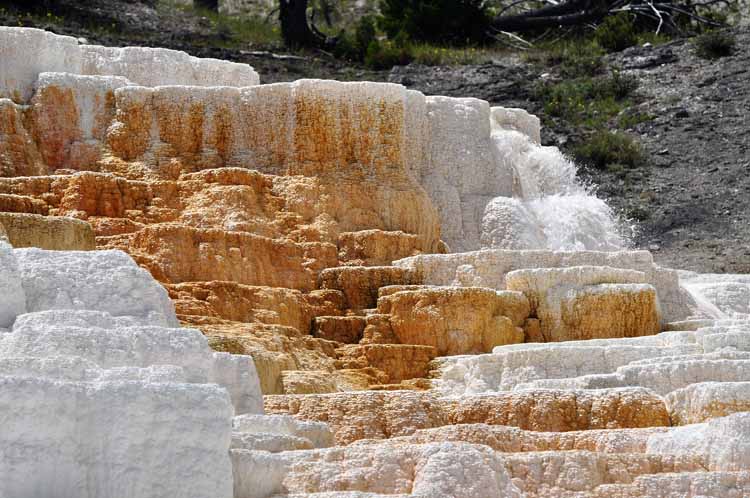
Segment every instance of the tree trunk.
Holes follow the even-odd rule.
[[[282,36],[286,46],[290,48],[328,48],[329,43],[325,36],[310,26],[308,22],[307,13],[308,0],[280,0],[279,18],[281,26]]]
[[[494,19],[491,25],[496,31],[517,32],[523,33],[562,26],[574,26],[596,21],[607,15],[612,0],[571,0],[557,5],[550,5],[518,15],[499,16]]]

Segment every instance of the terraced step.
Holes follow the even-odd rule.
[[[367,321],[365,317],[357,316],[316,316],[314,319],[311,333],[315,337],[347,344],[357,344],[362,340],[363,334]]]
[[[319,289],[334,289],[343,292],[347,308],[358,310],[377,307],[378,291],[381,287],[393,285],[411,285],[420,283],[418,277],[412,272],[406,269],[389,266],[375,266],[373,267],[343,267],[329,268],[321,272],[319,279]]]
[[[334,432],[338,444],[347,444],[360,439],[378,439],[411,434],[416,430],[455,424],[486,423],[492,425],[507,425],[541,431],[571,431],[588,429],[669,426],[669,417],[663,399],[646,389],[625,388],[593,391],[536,390],[468,396],[457,398],[442,398],[432,392],[397,391],[336,393],[312,395],[287,395],[265,396],[264,405],[267,413],[290,414],[304,420],[326,421]]]

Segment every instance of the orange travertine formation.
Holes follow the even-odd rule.
[[[554,176],[541,162],[546,158],[564,164],[559,152],[539,147],[538,120],[521,110],[494,108],[479,100],[424,96],[397,85],[310,80],[261,86],[251,68],[150,49],[104,49],[64,40],[58,43],[70,72],[38,54],[26,65],[0,58],[0,146],[0,239],[16,246],[64,250],[117,249],[125,252],[165,287],[182,326],[199,329],[215,351],[252,356],[267,413],[236,416],[229,450],[234,468],[234,496],[354,496],[511,496],[524,497],[747,496],[750,492],[749,455],[750,353],[747,295],[750,282],[740,276],[692,278],[692,289],[725,318],[697,316],[698,307],[674,271],[658,268],[646,251],[502,250],[544,235],[538,226],[521,226],[529,215],[512,195],[521,155],[534,156],[523,165]],[[176,74],[155,74],[153,68],[170,59]],[[543,190],[571,180],[561,172]],[[508,242],[509,246],[481,245],[489,240]]]

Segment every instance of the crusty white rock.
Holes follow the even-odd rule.
[[[681,413],[679,420],[694,420],[690,417],[704,417],[710,406],[700,407],[714,398],[711,394],[700,395],[701,402],[693,405],[691,400],[704,389],[716,390],[717,417],[743,409],[744,394],[733,395],[729,386],[725,392],[720,386],[728,382],[741,382],[747,379],[750,356],[750,323],[742,321],[718,322],[714,326],[700,328],[695,331],[674,331],[643,337],[500,346],[495,348],[492,354],[441,358],[439,367],[440,377],[433,382],[442,393],[454,395],[532,388],[595,389],[609,387],[636,386],[647,387],[667,396],[668,401],[674,394],[675,413]],[[695,383],[697,391],[682,390]],[[735,397],[738,403],[734,410],[730,400]],[[715,382],[718,384],[700,384],[704,382]],[[677,401],[686,396],[687,401]]]
[[[31,98],[33,91],[33,86],[39,74],[43,72],[62,72],[81,73],[82,59],[77,40],[72,37],[58,35],[38,29],[7,27],[2,26],[0,30],[0,97],[13,99],[17,103],[25,103]]]
[[[677,425],[685,425],[703,422],[713,418],[717,418],[741,411],[750,411],[750,382],[706,382],[692,384],[684,388],[670,392],[665,399],[673,423]]]
[[[537,144],[541,144],[541,123],[539,118],[529,113],[523,109],[515,108],[491,107],[491,121],[493,131],[500,130],[515,130],[527,136],[533,142]]]
[[[269,433],[251,433],[233,432],[230,449],[237,450],[266,451],[273,453],[278,453],[284,451],[289,451],[313,449],[311,441],[305,438],[283,434]]]
[[[209,58],[199,58],[191,56],[184,52],[160,48],[134,47],[105,47],[93,45],[84,45],[80,47],[82,60],[82,74],[99,75],[113,75],[122,76],[137,84],[150,87],[172,85],[209,86],[224,86],[245,87],[259,84],[259,76],[250,65]]]
[[[616,344],[623,340],[611,340],[612,345],[587,345],[588,341],[577,341],[572,343],[548,344],[535,348],[513,348],[505,346],[497,347],[493,354],[445,358],[441,359],[441,378],[436,382],[438,388],[445,393],[453,395],[512,390],[518,385],[532,380],[563,378],[599,373],[608,373],[635,360],[673,354],[675,355],[702,352],[698,345],[659,346],[620,344]]]
[[[702,424],[690,425],[674,429],[665,433],[652,435],[649,439],[647,445],[647,452],[655,454],[686,455],[704,455],[708,461],[708,470],[717,471],[747,471],[750,467],[750,412],[743,412],[720,418],[714,419]]]
[[[683,286],[693,294],[702,306],[705,313],[716,319],[746,318],[750,317],[750,276],[746,275],[720,274],[698,274],[691,272],[680,272],[680,279]]]
[[[299,420],[287,415],[269,415],[246,414],[233,417],[233,431],[237,433],[258,434],[279,434],[302,438],[309,440],[315,448],[322,448],[332,446],[334,442],[333,434],[327,424],[320,422]]]
[[[490,136],[490,108],[487,102],[471,98],[459,99],[444,97],[428,97],[426,110],[429,129],[428,161],[422,174],[422,184],[436,206],[441,219],[441,236],[453,251],[478,250],[482,230],[481,221],[485,206],[494,197],[511,195],[512,178],[510,169],[500,168]]]
[[[0,98],[10,98],[19,103],[26,102],[31,98],[38,75],[45,72],[53,72],[100,76],[122,76],[137,84],[145,86],[174,85],[215,86],[250,86],[259,84],[259,76],[249,65],[213,59],[200,59],[178,51],[159,48],[131,47],[120,48],[89,45],[79,45],[75,38],[57,35],[43,30],[28,28],[0,27]]]
[[[204,336],[196,330],[164,327],[177,321],[164,289],[126,255],[117,251],[64,252],[12,248],[2,241],[0,246],[3,292],[0,296],[0,309],[11,329],[0,334],[0,471],[0,496],[27,497],[72,496],[86,498],[231,497],[234,478],[229,453],[233,413],[262,411],[259,381],[251,358],[212,352]],[[17,296],[29,295],[29,312],[18,306]]]
[[[275,493],[293,494],[298,493],[330,493],[334,496],[347,496],[348,492],[364,491],[390,495],[401,494],[418,497],[447,497],[464,498],[497,496],[521,498],[521,494],[510,478],[501,458],[486,446],[463,443],[412,444],[354,445],[329,449],[272,454],[265,452],[252,452],[244,450],[232,450],[232,456],[236,473],[242,476],[235,483],[235,498],[258,498]]]
[[[115,316],[128,316],[138,319],[143,323],[172,327],[177,325],[174,307],[164,288],[155,281],[147,271],[139,267],[128,255],[121,251],[47,251],[34,248],[13,250],[19,265],[21,281],[25,292],[28,312],[56,309],[70,309],[103,311]]]
[[[229,391],[236,413],[262,413],[262,400],[258,376],[252,359],[248,356],[212,352],[203,334],[194,329],[172,328],[141,324],[142,318],[114,317],[104,312],[69,310],[53,310],[26,314],[18,317],[11,332],[0,337],[0,358],[28,357],[37,358],[52,358],[60,356],[80,357],[104,369],[135,367],[143,368],[160,365],[181,367],[184,372],[184,382],[203,383],[217,383]]]
[[[219,384],[229,392],[236,414],[253,413],[263,413],[263,401],[259,377],[252,356],[232,354],[221,352],[214,352],[211,356],[211,369],[209,373],[208,382]]]
[[[739,382],[750,377],[750,360],[720,360],[704,359],[684,360],[680,359],[672,360],[667,358],[662,361],[643,365],[633,364],[620,367],[613,373],[590,375],[561,379],[545,379],[517,385],[515,389],[540,388],[563,389],[598,389],[631,386],[638,386],[650,389],[661,395],[698,383],[715,381],[724,382]]]
[[[7,328],[13,324],[17,316],[26,312],[26,297],[24,289],[21,283],[21,273],[13,249],[6,241],[0,240],[0,327]]]
[[[167,497],[180,496],[197,498],[214,497],[229,498],[231,494],[231,469],[227,451],[229,445],[231,406],[227,393],[217,386],[173,383],[152,383],[144,381],[118,381],[76,382],[37,377],[0,376],[0,473],[0,496],[44,498],[54,495],[86,498]]]

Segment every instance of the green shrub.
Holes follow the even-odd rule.
[[[365,64],[370,67],[378,70],[389,69],[395,65],[405,65],[411,62],[413,58],[408,48],[404,46],[399,46],[394,43],[387,41],[381,42],[374,40],[368,47],[365,57]]]
[[[342,32],[339,36],[336,44],[333,50],[333,55],[337,58],[352,61],[361,61],[365,58],[361,53],[352,35],[346,32]]]
[[[618,127],[624,130],[633,128],[637,125],[655,119],[655,116],[647,113],[637,112],[626,112],[619,116],[618,121]]]
[[[168,12],[174,9],[180,10],[191,16],[206,17],[214,29],[217,40],[213,42],[218,46],[232,49],[249,45],[264,46],[279,44],[281,38],[278,26],[259,15],[229,15],[217,12],[213,10],[190,4],[177,3],[173,0],[161,0],[156,3],[157,9],[161,12]]]
[[[599,45],[610,52],[617,52],[634,45],[638,42],[638,35],[636,31],[634,22],[628,13],[621,12],[613,16],[608,16],[597,28],[595,32],[594,37]]]
[[[613,70],[610,76],[605,78],[600,78],[595,81],[592,90],[592,96],[596,98],[606,98],[611,97],[617,100],[622,100],[633,94],[640,84],[637,76],[624,74],[617,70]]]
[[[731,33],[724,31],[709,31],[695,38],[694,43],[695,50],[698,56],[707,59],[715,59],[726,56],[731,55],[734,50],[736,42],[734,37]]]
[[[587,76],[594,76],[601,73],[604,67],[602,60],[603,53],[600,47],[595,43],[581,39],[577,39],[563,45],[562,50],[558,53],[557,58],[559,59],[560,73],[564,78],[575,78]],[[552,62],[554,62],[554,56]]]
[[[341,59],[363,62],[366,57],[368,48],[372,42],[377,41],[374,17],[370,16],[364,16],[359,19],[355,25],[353,33],[342,31],[338,38],[337,42],[333,51],[334,56]]]
[[[376,33],[375,18],[367,14],[358,20],[355,27],[355,47],[359,56],[359,60],[364,60],[367,53],[367,50],[371,43],[376,40]]]
[[[444,65],[445,59],[445,49],[440,47],[424,44],[426,45],[409,45],[409,50],[414,62],[421,65],[434,66]]]
[[[490,23],[490,17],[484,0],[380,0],[381,15],[378,20],[379,27],[393,40],[400,36],[409,41],[462,45],[486,41]]]
[[[568,79],[555,83],[544,84],[537,88],[537,98],[544,102],[545,113],[557,117],[562,117],[574,124],[581,124],[595,128],[601,126],[610,119],[618,115],[629,104],[628,99],[639,85],[636,77],[622,74],[614,70],[611,75],[594,78],[587,77],[572,79]]]
[[[546,114],[557,117],[564,117],[574,120],[577,115],[582,115],[585,109],[585,101],[587,93],[585,82],[581,81],[576,82],[570,81],[565,81],[555,84],[545,84],[538,88],[537,93],[538,98],[544,102],[544,110]]]
[[[605,169],[612,165],[621,165],[628,168],[634,168],[645,164],[644,154],[639,144],[627,134],[620,132],[610,132],[606,130],[600,130],[594,134],[586,141],[574,148],[574,156],[579,162],[601,170]]]
[[[448,66],[453,65],[481,64],[490,62],[497,51],[491,48],[473,47],[455,48],[457,47],[443,47],[427,44],[409,44],[409,48],[414,63],[433,66],[442,65]]]
[[[229,40],[226,46],[233,47],[251,45],[271,45],[280,42],[280,31],[274,24],[267,22],[264,18],[257,16],[232,16],[220,14],[215,17],[217,26],[224,24],[228,27],[224,29],[230,33]]]

